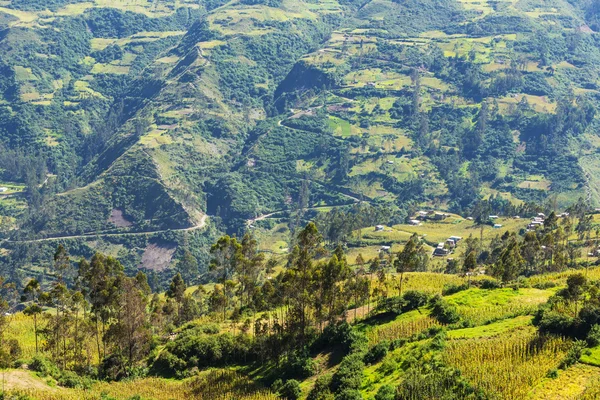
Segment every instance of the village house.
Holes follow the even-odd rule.
[[[419,220],[413,219],[409,221],[409,224],[413,226],[417,226],[421,225],[421,222]]]
[[[435,250],[434,248],[433,256],[445,256],[449,254],[449,250],[445,248],[445,247],[444,243],[439,243]]]
[[[381,246],[381,249],[380,247],[379,252],[389,253],[391,250],[391,246]]]
[[[384,226],[382,225],[376,225],[375,230],[377,232],[382,231],[384,230]]]

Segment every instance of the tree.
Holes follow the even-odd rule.
[[[184,281],[179,272],[172,278],[169,288],[165,294],[168,298],[173,299],[177,305],[177,322],[179,325],[181,318],[181,309],[185,294],[187,288]]]
[[[240,294],[242,305],[246,305],[250,304],[252,296],[257,287],[260,275],[264,268],[264,262],[265,258],[264,254],[258,252],[258,242],[250,233],[246,233],[242,240],[237,266],[237,274],[240,285]]]
[[[232,278],[237,268],[237,265],[239,260],[242,247],[235,238],[225,235],[220,238],[211,248],[210,252],[213,257],[209,266],[210,270],[216,272],[218,281],[223,283],[227,280]]]
[[[79,267],[78,280],[82,288],[82,292],[91,305],[91,309],[94,314],[95,330],[99,359],[103,359],[106,354],[106,344],[105,335],[108,323],[114,315],[118,300],[119,282],[123,275],[123,267],[115,258],[106,256],[100,253],[96,253],[91,259],[89,263],[84,259],[80,260]],[[103,351],[100,348],[100,337],[102,337]],[[102,335],[100,335],[98,323],[101,322],[101,331]]]
[[[311,291],[311,285],[314,272],[314,261],[318,256],[321,249],[322,237],[314,223],[310,222],[297,234],[297,244],[290,254],[288,262],[289,266],[286,276],[288,283],[288,297],[291,302],[292,310],[292,316],[295,320],[292,325],[296,324],[296,330],[300,337],[300,343],[305,343],[306,329],[309,324],[309,317],[308,308],[310,304],[312,296]]]
[[[147,296],[144,291],[144,287],[139,282],[132,278],[122,277],[119,283],[118,298],[119,296],[118,307],[115,314],[116,319],[116,323],[112,324],[107,335],[112,339],[117,353],[127,358],[127,364],[130,368],[138,361],[142,359],[148,352],[151,335],[148,319],[147,306]]]
[[[465,260],[463,264],[463,273],[465,273],[468,277],[468,285],[470,288],[471,276],[472,274],[475,270],[477,266],[477,261],[475,251],[470,251]]]
[[[185,249],[182,257],[180,261],[178,262],[177,267],[183,278],[185,282],[190,283],[194,282],[198,275],[198,262],[196,258],[188,249]]]
[[[508,282],[516,279],[525,268],[525,262],[521,255],[520,246],[515,234],[513,232],[506,241],[504,248],[501,252],[500,256],[494,265],[492,271],[494,275],[500,278],[505,282]]]
[[[218,311],[222,312],[223,316],[223,320],[225,320],[226,307],[227,303],[227,297],[226,297],[223,285],[217,284],[210,295],[208,300],[209,304],[209,310],[213,312],[217,312]]]
[[[33,316],[34,322],[35,347],[36,355],[38,352],[38,335],[37,320],[37,316],[42,313],[42,309],[39,305],[34,303],[35,304],[31,304],[24,309],[23,313],[28,316]]]
[[[423,262],[422,252],[423,248],[422,244],[419,239],[417,234],[415,232],[405,245],[403,249],[398,254],[396,259],[393,264],[400,276],[399,283],[399,295],[402,295],[402,288],[404,279],[404,275],[406,272],[415,271]]]

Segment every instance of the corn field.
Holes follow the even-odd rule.
[[[481,307],[458,306],[458,310],[462,319],[470,321],[475,325],[481,325],[491,321],[516,317],[522,315],[526,315],[533,314],[537,310],[538,306],[534,304],[522,303],[508,303],[510,304],[492,305]]]
[[[581,396],[580,400],[596,400],[600,398],[600,379],[596,379],[589,385]]]
[[[433,318],[426,316],[421,317],[423,318],[401,321],[380,326],[379,326],[367,333],[369,344],[375,344],[381,341],[386,340],[391,341],[396,339],[407,338],[413,335],[435,326],[440,326],[439,322]]]
[[[446,363],[460,369],[464,377],[475,387],[484,391],[494,398],[503,399],[523,399],[535,384],[546,375],[549,370],[556,367],[567,351],[569,342],[563,338],[553,337],[539,337],[533,330],[516,333],[511,337],[502,336],[483,340],[479,339],[459,340],[449,342],[444,352],[444,359]]]
[[[180,381],[157,378],[146,378],[137,380],[120,382],[101,382],[94,384],[90,390],[55,388],[21,390],[8,393],[15,396],[26,395],[37,400],[77,400],[128,399],[137,395],[146,400],[182,400],[195,399],[218,400],[273,400],[278,399],[275,395],[243,375],[230,370],[211,370],[184,381]]]

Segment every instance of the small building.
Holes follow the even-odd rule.
[[[418,220],[414,219],[409,221],[409,224],[413,226],[418,226],[422,223]]]
[[[469,221],[473,221],[475,219],[472,217],[467,217],[466,219]]]
[[[447,239],[445,243],[450,247],[453,248],[456,246],[457,242],[456,243],[453,239],[449,238],[450,239]]]
[[[375,230],[377,232],[382,231],[384,230],[384,226],[382,225],[376,225]]]
[[[545,214],[543,213],[538,213],[537,217],[542,219],[542,220],[546,218]]]
[[[8,188],[6,187],[0,187],[0,193],[4,193],[8,191]]]
[[[520,216],[517,215],[512,218],[516,219],[520,219]]]
[[[434,220],[442,220],[446,218],[447,216],[447,214],[436,212],[434,212],[432,218]]]
[[[489,215],[489,216],[488,218],[492,220],[494,219],[498,219],[500,217],[496,215]]]
[[[439,243],[436,249],[434,249],[433,254],[433,256],[445,256],[449,254],[449,250],[444,247],[444,243]]]
[[[454,236],[450,236],[450,238],[448,239],[450,239],[457,243],[461,240],[462,240],[462,237]]]
[[[391,251],[391,246],[381,246],[381,247],[379,251],[379,252],[383,252],[388,253]]]
[[[417,214],[416,218],[418,218],[423,219],[427,217],[428,213],[425,211],[418,211]]]
[[[502,226],[501,224],[494,224],[493,228],[495,229],[499,229],[503,227]]]

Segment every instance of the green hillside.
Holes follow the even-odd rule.
[[[598,265],[600,229],[600,148],[598,106],[600,90],[600,4],[594,0],[8,0],[0,1],[0,274],[7,280],[0,293],[15,322],[5,332],[0,314],[0,368],[11,368],[10,391],[35,398],[185,398],[214,395],[214,382],[222,380],[228,398],[387,399],[577,399],[598,397]],[[31,317],[18,312],[28,305],[43,305],[44,350],[34,361]],[[188,291],[165,294],[179,272]],[[22,290],[34,277],[41,286],[34,297]],[[125,306],[138,307],[140,320],[128,321]],[[122,338],[140,334],[126,352]],[[317,228],[322,236],[306,237],[308,227]],[[78,336],[79,322],[85,325],[86,337]],[[139,391],[128,379],[142,379]]]
[[[582,1],[296,1],[106,2],[58,1],[43,4],[36,1],[9,1],[0,7],[2,17],[0,130],[2,185],[22,185],[23,190],[0,197],[7,263],[25,266],[41,264],[39,239],[54,238],[76,242],[82,256],[110,246],[130,270],[142,264],[145,243],[134,244],[133,232],[181,254],[186,236],[199,243],[210,241],[216,231],[241,234],[254,217],[280,212],[291,221],[306,221],[312,209],[339,208],[361,201],[387,209],[390,215],[380,223],[402,224],[416,208],[432,208],[470,216],[490,200],[491,213],[504,213],[508,203],[517,206],[530,202],[562,209],[582,198],[595,206],[600,200],[595,176],[598,165],[595,108],[598,80],[597,12],[595,4]],[[206,245],[191,248],[197,258],[206,260]],[[155,237],[169,230],[169,240]]]

